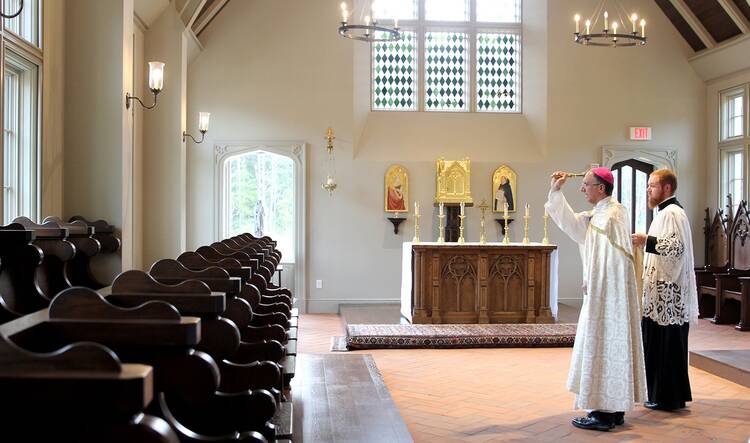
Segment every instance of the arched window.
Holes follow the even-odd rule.
[[[295,259],[295,162],[290,157],[261,150],[256,150],[229,156],[224,160],[223,207],[223,215],[222,238],[248,232],[256,236],[268,235],[278,242],[277,247],[281,252],[285,263],[292,263]]]
[[[648,208],[647,194],[646,194],[648,178],[649,174],[654,170],[654,165],[635,159],[629,159],[612,164],[611,168],[615,181],[613,196],[629,210],[631,217],[631,229],[635,232],[647,232],[653,217],[653,211]]]

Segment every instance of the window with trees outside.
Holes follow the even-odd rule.
[[[611,168],[615,182],[613,193],[613,197],[618,201],[627,209],[630,214],[632,232],[647,232],[653,217],[653,211],[648,208],[647,189],[648,177],[654,169],[653,165],[635,159],[631,159],[613,164]]]
[[[717,199],[719,208],[723,208],[727,194],[732,196],[732,216],[736,211],[739,203],[748,197],[748,184],[745,177],[747,173],[747,157],[750,150],[750,137],[748,133],[748,92],[750,85],[744,84],[731,88],[720,93],[719,108],[719,135],[718,146],[720,155],[719,160],[720,194]]]
[[[425,111],[509,113],[521,111],[521,0],[379,0],[373,5],[372,14],[381,23],[392,25],[397,19],[402,33],[400,41],[376,42],[372,44],[371,109],[379,111]]]
[[[3,20],[4,30],[1,50],[4,55],[2,81],[3,114],[2,161],[0,184],[2,188],[0,210],[3,225],[20,216],[25,216],[38,221],[40,201],[39,197],[40,187],[39,161],[40,155],[40,75],[43,59],[40,47],[40,33],[41,13],[39,0],[25,0],[23,11],[17,18]],[[3,10],[9,13],[18,10],[19,0],[2,0]]]
[[[244,233],[249,233],[256,236],[268,235],[277,241],[277,247],[281,252],[285,263],[293,263],[295,258],[295,232],[294,228],[295,218],[295,176],[294,160],[282,155],[257,150],[241,153],[227,158],[224,163],[224,179],[222,195],[224,199],[223,234],[224,238]]]

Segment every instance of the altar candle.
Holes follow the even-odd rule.
[[[508,219],[508,204],[506,201],[504,204],[504,218]]]
[[[444,204],[442,201],[439,205],[439,215],[442,216],[444,215]]]
[[[464,216],[464,210],[465,206],[464,202],[461,202],[460,205],[460,215]]]
[[[419,203],[415,201],[414,205],[415,207],[415,216],[419,216]]]
[[[528,218],[529,214],[530,207],[528,203],[526,203],[525,208],[525,214]]]

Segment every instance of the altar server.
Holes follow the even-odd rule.
[[[587,416],[573,418],[572,424],[578,428],[607,431],[624,422],[624,413],[646,399],[646,387],[643,350],[640,327],[640,313],[631,239],[630,222],[627,210],[611,196],[614,185],[613,175],[608,168],[594,168],[586,173],[580,190],[594,207],[589,211],[575,213],[567,202],[561,190],[568,178],[567,174],[559,171],[553,174],[546,209],[553,221],[572,239],[579,244],[583,267],[583,299],[567,383],[567,389],[576,394],[575,407],[589,411]]]
[[[694,274],[694,264],[692,238],[688,217],[674,194],[677,188],[677,179],[674,173],[667,169],[660,169],[651,173],[648,181],[647,194],[649,208],[659,208],[647,234],[637,232],[631,236],[635,247],[645,247],[642,328],[648,391],[648,401],[643,405],[650,409],[671,410],[685,408],[685,402],[692,400],[688,372],[688,335],[690,323],[696,324],[698,317],[698,300]]]

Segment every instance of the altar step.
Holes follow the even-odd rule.
[[[312,354],[304,353],[297,356],[297,372],[292,384],[294,408],[294,435],[303,436],[305,441],[316,442],[409,442],[413,441],[399,411],[394,403],[370,354]]]
[[[690,365],[697,368],[740,385],[750,388],[750,349],[744,349],[740,350],[714,350],[690,351]]]

